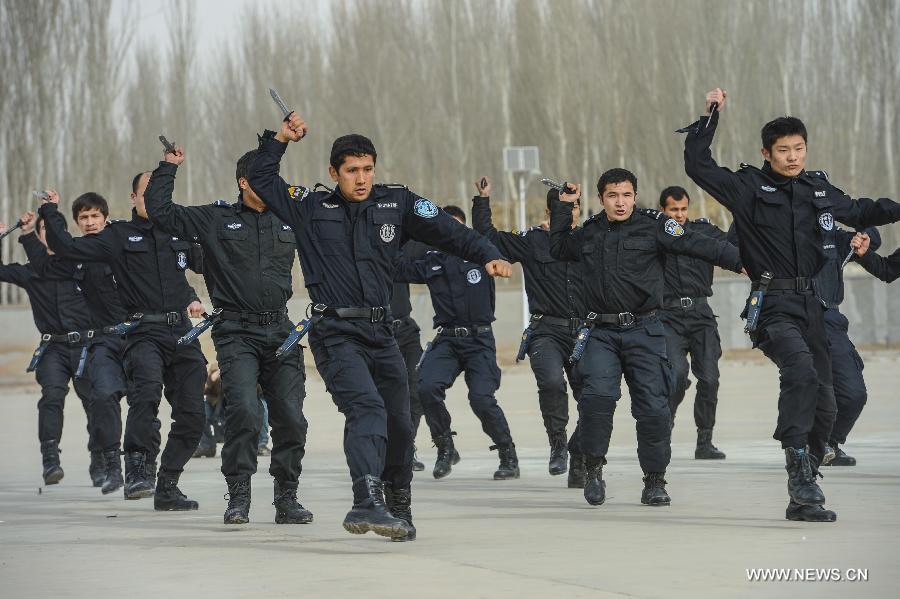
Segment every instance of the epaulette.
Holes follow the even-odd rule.
[[[409,189],[406,185],[394,183],[378,183],[373,186],[377,187],[381,187],[395,189]]]
[[[232,205],[227,202],[228,201],[222,200],[216,200],[213,204],[214,206],[225,207],[229,207]]]
[[[828,180],[828,176],[826,171],[805,171],[808,176],[823,179],[827,181]]]
[[[292,199],[298,202],[302,202],[306,198],[310,191],[309,189],[301,186],[292,185],[288,187],[288,192]]]
[[[124,223],[129,221],[125,219],[108,219],[107,223],[108,225],[112,225]]]
[[[648,208],[636,208],[636,212],[641,214],[652,218],[657,220],[664,216],[664,213],[654,209]]]
[[[691,222],[699,223],[708,224],[710,224],[710,221],[706,218],[697,218],[699,219],[695,219]]]
[[[328,193],[332,193],[333,192],[333,188],[331,188],[326,185],[319,182],[317,182],[314,186],[312,190],[314,192],[320,189],[320,188],[328,192]]]

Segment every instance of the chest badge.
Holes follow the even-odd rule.
[[[127,239],[131,242],[139,242],[143,240],[143,236],[131,236]]]
[[[395,225],[391,224],[382,224],[380,228],[379,233],[381,240],[386,243],[390,243],[395,239],[396,231]]]
[[[229,223],[225,225],[226,227],[227,228],[234,231],[242,228],[243,224],[238,222],[233,222],[235,223]]]
[[[826,231],[831,231],[834,226],[834,220],[833,215],[829,212],[825,212],[820,214],[818,218],[819,223],[822,229]]]
[[[184,271],[187,267],[188,261],[186,252],[182,251],[178,251],[176,255],[176,263],[179,269]]]
[[[761,190],[764,191],[771,193],[775,192],[778,190],[776,188],[771,186],[766,185],[762,185],[764,186],[761,186]]]
[[[473,285],[477,284],[482,280],[482,276],[480,270],[473,268],[467,272],[466,277],[468,283]]]

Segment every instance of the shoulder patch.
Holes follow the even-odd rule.
[[[292,199],[299,202],[306,198],[309,193],[309,189],[301,186],[288,186],[288,192]]]
[[[419,197],[414,204],[414,213],[421,218],[430,219],[436,217],[439,212],[439,208],[434,203],[427,199]]]
[[[230,205],[227,201],[223,200],[216,200],[213,204],[213,205],[221,207],[229,207]]]
[[[108,219],[107,224],[109,225],[113,225],[120,224],[128,222],[127,220],[123,219]]]
[[[697,218],[699,219],[695,219],[691,222],[706,224],[710,224],[710,221],[706,218]]]
[[[664,228],[665,232],[670,235],[677,238],[683,236],[685,232],[684,228],[673,219],[669,218],[669,219],[665,221]]]
[[[318,182],[313,186],[313,191],[317,191],[321,188],[329,193],[333,193],[333,188],[331,188],[326,185],[319,182]]]
[[[381,187],[395,189],[409,189],[406,185],[394,183],[379,183],[374,185],[377,187]]]

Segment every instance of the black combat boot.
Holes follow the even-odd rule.
[[[712,429],[698,429],[698,433],[695,454],[695,459],[726,459],[726,454],[714,446],[712,442]]]
[[[418,460],[417,455],[417,448],[413,445],[414,453],[412,463],[412,471],[424,471],[425,466],[422,462]]]
[[[568,488],[574,488],[583,489],[585,485],[585,460],[584,455],[572,453],[570,456],[570,465],[567,484]]]
[[[198,502],[188,499],[180,490],[177,485],[180,475],[174,474],[160,473],[157,479],[157,484],[154,496],[154,509],[157,511],[189,511],[198,509]]]
[[[828,444],[835,456],[829,461],[825,463],[823,459],[823,466],[856,466],[856,459],[850,456],[844,452],[836,441],[830,441]]]
[[[460,460],[460,456],[455,449],[452,437],[457,434],[453,431],[448,431],[432,439],[437,450],[437,457],[433,471],[433,475],[435,479],[443,478],[450,474],[453,465],[457,464]]]
[[[416,530],[412,520],[411,507],[411,489],[393,489],[392,485],[388,483],[384,483],[384,489],[386,505],[391,513],[396,517],[404,521],[408,526],[410,530],[409,534],[405,537],[392,538],[393,541],[412,541],[416,539]]]
[[[89,473],[93,487],[102,487],[106,477],[106,467],[103,452],[98,450],[90,452],[90,458]]]
[[[503,446],[490,446],[491,450],[498,449],[499,459],[499,466],[493,476],[494,480],[500,480],[517,479],[520,477],[520,473],[517,456],[514,443]]]
[[[57,484],[64,476],[64,472],[60,465],[58,441],[52,440],[41,443],[41,447],[43,470],[42,474],[45,485]]]
[[[791,500],[800,505],[823,505],[825,501],[825,496],[815,480],[818,472],[815,458],[805,449],[798,449],[790,447],[785,449],[786,463],[785,468],[788,474],[788,489]]]
[[[605,501],[605,482],[602,477],[602,469],[606,462],[605,458],[584,457],[584,462],[585,470],[583,474],[583,491],[586,501],[591,505],[597,506],[602,505]]]
[[[351,510],[347,514],[343,523],[344,529],[353,534],[362,534],[372,531],[381,536],[389,537],[393,540],[404,540],[413,530],[412,526],[405,521],[392,515],[386,506],[382,481],[370,474],[359,478],[353,482],[354,504]]]
[[[150,482],[147,476],[146,454],[139,452],[129,452],[125,454],[125,476],[124,493],[125,499],[138,499],[152,496],[154,493],[154,484]]]
[[[836,521],[837,517],[836,513],[827,509],[820,505],[801,505],[790,500],[785,516],[787,520],[795,521],[818,522],[832,522]]]
[[[564,432],[555,434],[550,436],[550,454],[548,470],[551,475],[560,475],[566,472],[568,468],[567,438]]]
[[[273,504],[276,508],[275,524],[303,524],[313,522],[313,514],[297,501],[298,482],[281,482],[276,479],[274,482],[274,499]]]
[[[124,483],[122,475],[122,471],[119,450],[111,450],[103,453],[106,468],[105,475],[105,479],[101,491],[104,495],[112,493],[122,487]]]
[[[239,476],[227,476],[226,480],[228,491],[224,497],[228,502],[223,519],[225,524],[244,524],[249,522],[249,512],[251,501],[251,487],[249,474]]]
[[[157,458],[158,454],[148,454],[145,463],[145,471],[147,479],[150,485],[155,488],[157,481]]]
[[[665,472],[652,472],[646,473],[643,479],[645,486],[642,492],[641,499],[642,504],[654,506],[661,506],[670,505],[671,501],[670,497],[667,493],[665,487],[667,483],[664,478]]]
[[[211,458],[215,457],[217,448],[211,425],[208,424],[204,426],[203,432],[197,447],[193,454],[192,458],[207,457]]]

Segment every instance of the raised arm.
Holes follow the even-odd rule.
[[[568,184],[576,190],[572,194],[559,194],[559,200],[552,201],[551,205],[550,228],[550,255],[554,258],[561,261],[580,261],[584,234],[584,229],[580,228],[576,230],[572,230],[572,214],[575,202],[581,197],[581,184]]]
[[[488,239],[512,262],[520,262],[528,257],[530,250],[528,241],[524,236],[524,231],[519,234],[497,230],[492,221],[492,213],[490,201],[491,183],[487,177],[483,177],[475,183],[479,194],[473,198],[472,211],[472,223],[474,230]],[[480,185],[483,180],[485,185]]]
[[[172,200],[177,170],[185,158],[184,150],[176,145],[175,152],[167,152],[164,159],[152,173],[144,195],[146,210],[151,221],[166,233],[185,239],[200,239],[206,231],[210,230],[213,217],[209,206],[194,206],[186,207],[175,204]]]
[[[281,178],[279,172],[281,159],[290,141],[297,142],[306,134],[306,123],[295,113],[291,113],[289,120],[282,123],[279,133],[267,130],[259,138],[258,154],[249,169],[248,180],[251,188],[275,215],[284,223],[297,230],[301,227],[303,219],[302,199],[308,191],[290,185]]]
[[[729,210],[733,210],[737,204],[745,199],[744,187],[739,177],[729,169],[719,166],[713,158],[710,148],[717,126],[720,112],[724,109],[727,93],[723,90],[717,88],[706,95],[707,117],[702,117],[695,123],[681,130],[686,133],[684,154],[685,170],[689,177],[715,199]],[[711,112],[712,103],[718,104],[715,111]]]
[[[109,262],[115,254],[114,233],[109,225],[98,234],[89,235],[74,239],[67,230],[63,219],[59,213],[57,204],[49,202],[40,206],[39,213],[44,219],[46,230],[46,237],[49,248],[62,257],[72,260],[79,260]]]

